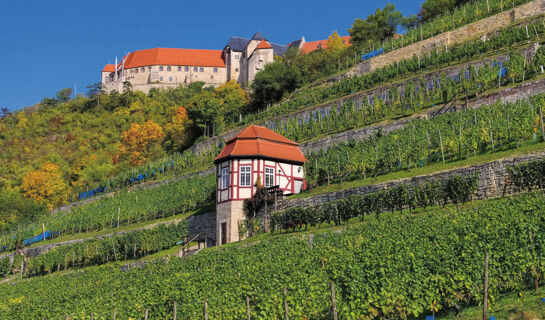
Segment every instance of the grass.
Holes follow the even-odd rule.
[[[488,152],[459,161],[451,161],[444,163],[440,162],[421,167],[413,168],[409,170],[404,169],[375,177],[368,177],[364,179],[359,179],[343,182],[342,184],[336,183],[316,187],[307,192],[291,196],[292,199],[300,198],[304,198],[320,194],[349,189],[368,185],[381,183],[399,179],[410,178],[421,175],[426,175],[439,172],[485,163],[512,156],[528,154],[538,151],[545,150],[545,142],[524,141],[518,148],[499,151],[497,152]]]
[[[545,303],[540,300],[545,297],[545,288],[541,287],[537,292],[533,290],[529,290],[502,295],[494,302],[492,303],[491,308],[488,312],[488,316],[493,316],[500,320],[504,319],[509,320],[540,320],[545,319]],[[482,306],[472,306],[463,309],[457,316],[453,310],[438,316],[435,319],[453,319],[478,320],[482,320]]]

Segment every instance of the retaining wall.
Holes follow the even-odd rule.
[[[456,175],[466,175],[479,173],[478,187],[475,199],[487,199],[516,194],[513,187],[509,185],[507,167],[522,163],[545,158],[545,152],[539,152],[521,156],[504,158],[499,160],[482,164],[445,171],[403,179],[396,180],[383,183],[368,185],[351,189],[343,190],[302,198],[284,199],[278,202],[277,206],[278,210],[282,210],[293,207],[303,207],[314,206],[328,202],[342,199],[354,194],[368,194],[384,190],[404,184],[410,186],[419,185],[429,182],[442,181]]]

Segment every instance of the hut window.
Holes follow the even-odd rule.
[[[266,167],[265,170],[265,187],[270,187],[274,186],[274,177],[275,171],[274,173],[274,168],[268,167]]]
[[[221,171],[221,185],[222,189],[227,189],[229,186],[229,168],[223,168]]]
[[[251,186],[251,166],[241,166],[240,169],[240,186]]]

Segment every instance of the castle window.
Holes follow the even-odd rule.
[[[172,82],[173,80],[173,78],[171,77],[169,77],[169,82]]]
[[[152,67],[150,65],[148,68],[148,72],[149,70],[151,73]]]
[[[240,186],[251,186],[251,166],[241,166],[240,169]]]
[[[161,77],[160,76],[159,81],[163,81],[163,77]]]
[[[269,167],[265,167],[265,187],[270,187],[274,186],[274,177],[275,171],[274,173],[274,168]]]
[[[188,72],[189,71],[189,67],[187,66],[185,66],[184,71]]]
[[[193,70],[194,72],[198,72],[198,67],[194,67]]]
[[[235,68],[235,72],[239,72],[239,69],[237,68]]]
[[[214,76],[212,75],[211,74],[210,79],[214,79]]]
[[[145,72],[145,67],[142,67],[141,70],[142,73]]]
[[[135,69],[134,72],[137,73],[140,71],[137,69]]]
[[[161,71],[163,71],[163,66],[160,66],[159,69]]]
[[[182,69],[182,67],[180,66],[178,66],[178,71],[181,71]]]
[[[221,188],[223,189],[227,189],[229,186],[229,168],[223,168],[221,171]]]
[[[200,67],[200,72],[204,72],[204,68],[202,67]]]
[[[171,66],[167,66],[167,71],[171,71]]]
[[[214,73],[217,73],[218,72],[218,68],[214,68]]]
[[[239,59],[239,54],[236,54],[235,57],[235,59]]]

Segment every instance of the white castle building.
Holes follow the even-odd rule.
[[[148,92],[151,87],[173,87],[194,82],[204,82],[206,86],[212,86],[216,87],[228,81],[233,80],[245,87],[253,80],[256,74],[268,64],[274,61],[274,56],[283,56],[289,48],[294,47],[304,53],[327,47],[327,39],[318,41],[306,42],[304,37],[287,45],[281,45],[268,41],[260,32],[256,32],[251,39],[232,37],[222,50],[158,48],[139,50],[127,54],[118,62],[105,65],[101,74],[101,80],[104,90],[109,91],[115,90],[122,91],[124,81],[130,82],[134,90]],[[349,43],[349,37],[342,37],[343,41]]]

